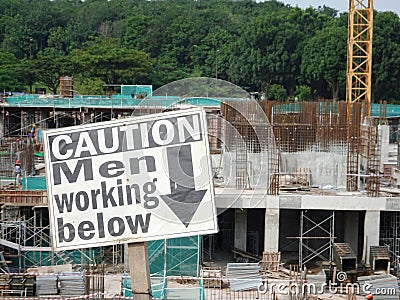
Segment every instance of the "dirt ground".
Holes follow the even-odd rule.
[[[116,295],[114,294],[120,295],[121,291],[122,275],[123,274],[106,274],[105,276],[104,285],[105,293]]]
[[[246,291],[234,292],[227,288],[220,289],[218,288],[206,288],[205,291],[205,300],[227,300],[232,299],[251,300],[255,299],[262,300],[272,300],[271,294],[260,294],[255,291]],[[111,295],[120,295],[121,289],[122,274],[105,274],[105,293]],[[335,294],[326,293],[322,294],[314,295],[309,298],[311,300],[345,300],[348,296],[341,294]],[[183,281],[179,279],[176,283],[169,282],[169,288],[180,288],[184,289],[186,285],[181,283]],[[277,300],[290,300],[289,295],[277,294]],[[366,298],[363,296],[356,296],[356,299],[353,298],[353,300],[363,300]],[[188,281],[187,288],[193,288],[194,284]]]

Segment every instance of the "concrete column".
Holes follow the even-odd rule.
[[[245,251],[247,250],[247,210],[245,209],[235,209],[235,216],[234,237],[234,247]]]
[[[86,112],[82,113],[83,115],[83,122],[84,124],[88,124],[91,123],[91,112]]]
[[[128,247],[128,243],[125,243],[124,246],[124,250],[123,254],[124,258],[124,272],[128,273],[129,271],[129,256]]]
[[[269,252],[274,252],[278,251],[279,247],[279,209],[275,209],[267,208],[265,214],[265,226],[264,247],[264,251]]]
[[[1,111],[0,114],[0,138],[3,138],[5,133],[4,122],[5,118],[5,114],[3,112],[5,111]]]
[[[380,171],[383,172],[384,167],[384,163],[387,163],[389,160],[389,144],[390,126],[388,125],[379,125],[378,128],[378,134],[380,138],[380,143],[381,158],[381,162]]]
[[[365,242],[366,248],[364,250],[366,254],[365,259],[366,259],[366,263],[369,263],[370,246],[379,246],[379,242],[380,220],[380,211],[366,211],[365,217],[364,230],[364,239],[367,241]]]
[[[345,220],[344,229],[344,242],[349,243],[352,249],[356,254],[358,250],[359,226],[359,212],[357,211],[349,211],[344,213],[344,222]]]

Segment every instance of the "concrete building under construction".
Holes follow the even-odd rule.
[[[35,95],[10,96],[2,99],[0,116],[1,160],[0,166],[1,182],[0,199],[1,205],[0,224],[3,268],[23,271],[29,267],[70,263],[77,268],[100,257],[116,264],[123,262],[124,251],[120,245],[106,249],[78,249],[72,253],[52,252],[49,234],[48,201],[44,184],[44,169],[40,131],[50,128],[63,127],[170,110],[183,109],[194,106],[202,106],[208,114],[209,140],[212,158],[216,203],[218,211],[219,233],[203,237],[199,262],[220,261],[260,261],[266,256],[279,253],[280,260],[284,263],[331,268],[333,264],[345,271],[355,271],[359,268],[398,273],[400,265],[400,188],[400,164],[398,146],[398,120],[400,116],[400,107],[383,104],[372,104],[370,114],[365,114],[365,107],[357,103],[352,104],[352,119],[349,123],[346,102],[321,101],[317,102],[291,102],[255,101],[243,91],[236,90],[230,86],[222,92],[216,87],[222,80],[211,80],[214,92],[195,91],[175,93],[173,88],[153,93],[149,86],[124,86],[120,94],[109,97],[70,96],[50,97]],[[16,158],[20,160],[26,173],[21,186],[16,185],[12,172]],[[35,137],[26,137],[35,124]],[[380,260],[376,249],[383,251],[385,258]]]

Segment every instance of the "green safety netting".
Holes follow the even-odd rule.
[[[300,112],[300,107],[302,102],[295,102],[291,103],[285,103],[274,106],[274,110],[278,112]],[[388,104],[386,106],[386,117],[396,117],[400,116],[400,105]],[[325,111],[333,111],[337,110],[338,102],[327,102],[320,106],[319,105],[320,113],[322,113]],[[371,117],[379,117],[381,114],[381,110],[385,108],[378,103],[371,103]]]
[[[152,296],[153,299],[171,299],[194,300],[204,300],[205,296],[203,282],[201,278],[199,279],[198,286],[184,287],[180,288],[174,287],[168,287],[168,281],[166,277],[150,277],[151,284]],[[131,278],[128,274],[124,274],[122,278],[121,288],[121,292],[122,296],[128,297],[132,297]]]
[[[151,277],[151,283],[152,295],[153,299],[163,299],[163,292],[167,285],[167,281],[165,277]],[[131,279],[130,275],[124,274],[122,278],[121,287],[122,296],[128,297],[132,297]]]
[[[148,249],[150,269],[150,273],[154,275],[162,276],[165,274],[168,276],[198,276],[199,272],[201,241],[201,236],[193,236],[189,237],[152,241],[148,242]]]
[[[232,98],[219,98],[197,97],[158,96],[153,96],[142,99],[132,98],[132,96],[126,95],[113,95],[112,98],[99,96],[75,96],[71,98],[50,97],[46,98],[36,95],[26,94],[28,95],[23,95],[8,97],[6,99],[7,104],[12,107],[53,107],[62,109],[63,108],[79,108],[83,107],[96,108],[128,108],[153,107],[169,107],[186,105],[195,106],[215,107],[220,106],[220,102],[226,100],[242,100],[244,99]]]
[[[203,299],[204,295],[202,281],[199,282],[199,286],[188,289],[180,289],[168,288],[166,278],[169,276],[185,276],[198,277],[199,273],[201,241],[201,236],[193,236],[189,237],[152,241],[148,242],[148,249],[149,263],[151,278],[151,282],[153,297],[157,299]],[[122,294],[125,296],[132,296],[131,285],[131,280],[129,275],[124,275],[122,282]]]
[[[134,98],[144,98],[151,95],[152,93],[152,86],[150,85],[122,85],[121,88],[121,95],[126,95],[130,96]]]
[[[44,176],[30,176],[32,177],[27,177],[23,178],[22,182],[22,186],[23,190],[47,190],[46,181],[46,177]]]
[[[95,248],[92,248],[76,250],[71,250],[63,251],[65,254],[65,256],[59,255],[53,252],[49,251],[23,251],[21,252],[23,260],[20,263],[17,258],[12,259],[14,265],[19,265],[23,268],[35,267],[40,266],[44,266],[59,265],[67,263],[72,263],[78,265],[84,265],[89,263],[94,264],[101,263],[101,253],[102,249],[99,247]],[[68,261],[65,261],[64,257],[68,257]]]

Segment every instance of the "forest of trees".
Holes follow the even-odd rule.
[[[151,84],[156,88],[173,81],[189,77],[217,77],[238,85],[249,91],[264,91],[269,99],[294,99],[307,100],[321,97],[331,99],[345,99],[347,51],[347,13],[340,14],[334,9],[327,7],[302,9],[285,5],[275,0],[265,2],[224,0],[166,0],[162,1],[132,0],[0,0],[0,91],[31,91],[34,86],[44,86],[53,93],[57,93],[60,76],[73,76],[76,91],[83,94],[103,94],[105,84]],[[373,100],[400,101],[400,20],[398,15],[392,12],[375,12],[374,20],[373,67]]]

